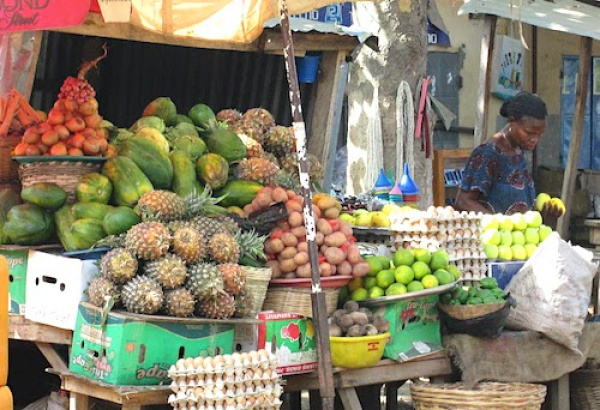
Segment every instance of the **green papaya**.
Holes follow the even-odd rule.
[[[107,236],[103,228],[102,222],[91,218],[83,218],[75,221],[71,224],[70,231],[74,243],[78,250],[89,249],[98,241]]]
[[[124,206],[120,206],[114,208],[107,212],[102,221],[102,225],[105,232],[109,235],[118,235],[125,232],[135,225],[141,222],[139,215],[131,208]]]
[[[194,164],[188,155],[182,151],[172,151],[169,157],[173,167],[173,177],[172,190],[181,197],[185,197],[194,191],[197,180],[197,174]]]
[[[123,205],[133,207],[142,195],[154,189],[151,182],[133,160],[125,156],[120,155],[107,160],[102,169],[102,174],[108,177],[111,181],[113,185],[113,190],[112,203],[115,205]]]
[[[173,101],[168,97],[158,97],[148,104],[145,108],[141,117],[156,116],[164,120],[165,120],[171,116],[176,114],[177,110],[175,105]]]
[[[216,122],[216,116],[213,110],[209,106],[205,104],[200,103],[195,105],[190,109],[188,113],[188,117],[192,120],[195,125],[207,131],[211,126],[212,123]]]
[[[67,198],[67,194],[63,188],[56,184],[51,182],[37,182],[25,187],[21,191],[21,197],[25,202],[33,204],[48,210],[56,210],[66,203]]]
[[[166,127],[164,120],[162,118],[155,116],[146,116],[139,119],[131,126],[129,130],[134,133],[136,133],[143,128],[149,127],[157,130],[161,133],[165,131]]]
[[[142,129],[135,133],[134,137],[142,138],[147,139],[153,142],[157,147],[161,148],[164,152],[168,154],[170,148],[169,143],[165,136],[157,130],[152,128],[147,127]]]
[[[196,168],[199,179],[211,188],[216,189],[223,187],[226,183],[228,178],[229,166],[227,160],[218,154],[208,153],[198,159]]]
[[[36,205],[28,203],[14,206],[9,210],[4,228],[4,232],[14,244],[21,245],[36,245],[47,244],[53,236],[55,232],[55,227],[53,218],[51,213]]]
[[[73,251],[78,250],[72,235],[71,230],[71,226],[76,220],[74,213],[69,205],[65,205],[54,213],[54,219],[56,230],[56,232],[60,242],[65,250],[69,252]]]
[[[173,143],[173,149],[182,151],[186,153],[191,158],[193,162],[196,162],[200,156],[201,156],[205,153],[207,149],[206,144],[200,137],[196,137],[189,135],[185,135],[183,136],[177,137]]]
[[[11,189],[4,189],[0,191],[0,245],[9,244],[11,243],[10,238],[5,234],[4,229],[4,225],[7,219],[7,215],[9,211],[12,207],[16,205],[21,204],[21,199],[18,193]]]
[[[111,181],[105,176],[97,172],[93,172],[84,175],[80,177],[76,185],[76,195],[78,202],[82,202],[85,203],[90,202],[104,204],[108,204],[112,195],[113,187]]]
[[[173,114],[166,118],[165,122],[167,126],[168,127],[172,127],[176,126],[181,123],[188,123],[192,125],[193,125],[193,121],[190,118],[183,114]]]
[[[167,189],[171,187],[173,176],[173,167],[166,152],[165,152],[153,142],[149,140],[136,136],[124,142],[118,155],[130,158],[142,171],[150,181],[155,189]]]
[[[114,207],[110,205],[90,202],[91,203],[76,203],[72,205],[72,210],[74,214],[76,219],[90,218],[102,221],[104,217],[108,212],[114,208]]]
[[[263,185],[250,181],[234,180],[228,182],[224,187],[215,192],[215,196],[218,197],[225,196],[225,198],[218,204],[225,207],[234,206],[242,208],[246,205],[252,202],[260,189],[263,188]]]
[[[207,147],[210,152],[221,156],[231,163],[239,161],[246,157],[246,148],[244,144],[237,134],[227,129],[219,128],[207,136],[205,140]]]

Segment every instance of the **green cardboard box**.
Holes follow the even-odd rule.
[[[437,306],[439,295],[430,295],[400,301],[390,302],[370,308],[374,314],[380,314],[390,322],[391,341],[384,349],[384,357],[400,361],[407,361],[423,355],[429,354],[442,349],[440,326]]]
[[[9,269],[9,313],[18,314],[25,314],[26,290],[27,258],[29,249],[25,248],[17,250],[0,249],[0,254],[6,258]]]
[[[110,312],[106,314],[104,325],[102,309],[84,302],[79,305],[76,327],[73,336],[69,368],[72,372],[113,385],[158,385],[168,380],[168,368],[180,358],[202,356],[213,356],[219,354],[229,354],[233,352],[234,325],[225,322],[205,319],[182,319],[159,317],[143,317],[139,315],[130,315],[123,312]]]

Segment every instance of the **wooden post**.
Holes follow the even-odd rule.
[[[591,61],[592,39],[588,37],[581,37],[579,61],[579,69],[578,78],[576,86],[576,95],[575,110],[570,138],[568,158],[564,176],[561,197],[565,205],[565,214],[559,218],[557,226],[557,231],[563,239],[568,240],[571,209],[574,194],[580,150],[583,136],[582,132],[584,123],[586,104],[589,88],[589,84],[588,80],[590,72]]]
[[[478,88],[477,109],[476,119],[474,131],[474,148],[487,139],[488,120],[491,79],[491,63],[494,47],[494,39],[496,30],[497,16],[485,15],[484,33],[481,41],[480,58],[480,67]]]

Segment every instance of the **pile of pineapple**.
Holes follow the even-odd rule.
[[[182,198],[170,191],[154,190],[143,195],[137,205],[143,220],[122,235],[107,238],[106,243],[114,248],[102,256],[99,264],[100,275],[92,280],[87,290],[90,302],[98,306],[103,306],[109,298],[130,312],[141,314],[162,314],[179,317],[195,316],[216,319],[226,319],[234,316],[243,317],[250,315],[253,301],[246,289],[246,277],[244,269],[238,263],[242,255],[264,255],[263,238],[250,231],[242,231],[231,218],[221,215],[209,217],[206,210],[218,208],[214,205],[219,199],[211,198],[207,189],[201,194]]]
[[[228,128],[238,135],[246,147],[246,158],[236,165],[235,173],[237,179],[257,182],[265,186],[278,185],[298,188],[297,185],[299,181],[298,158],[295,152],[295,141],[292,128],[276,125],[273,115],[267,110],[263,108],[252,108],[243,113],[233,109],[226,109],[219,111],[216,115],[217,121],[226,124]],[[314,155],[308,154],[307,159],[311,181],[323,181],[323,168],[319,161]]]

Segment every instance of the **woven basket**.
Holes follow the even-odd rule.
[[[252,295],[252,305],[251,312],[256,313],[262,310],[263,302],[264,302],[272,272],[271,268],[260,268],[245,266],[242,267],[246,274],[246,289],[248,293]]]
[[[102,163],[75,162],[64,161],[50,162],[34,162],[21,164],[18,169],[22,187],[26,187],[38,182],[52,182],[62,187],[67,192],[67,202],[72,203],[76,202],[75,188],[80,177],[88,173],[95,172],[99,172],[102,166]]]
[[[580,369],[571,373],[570,374],[570,396],[571,408],[579,410],[591,410],[600,409],[600,369]]]
[[[501,309],[505,306],[506,302],[500,302],[496,303],[472,305],[463,305],[459,306],[439,304],[439,308],[449,315],[451,317],[455,319],[462,320],[472,319],[478,317],[486,315],[497,311]]]
[[[17,144],[21,141],[21,135],[15,134],[17,135],[0,136],[0,182],[11,181],[19,180],[18,168],[18,164],[12,160],[12,151]]]
[[[20,194],[21,190],[21,186],[19,181],[18,180],[10,181],[0,181],[0,191],[2,191],[6,189],[9,189],[13,191],[18,194]]]
[[[311,288],[285,287],[272,287],[268,289],[263,305],[263,310],[271,310],[277,312],[293,313],[305,316],[312,317]],[[325,295],[327,315],[331,315],[336,310],[340,288],[325,288],[323,291]]]
[[[468,390],[462,383],[442,384],[411,384],[411,392],[414,409],[419,410],[481,410],[485,409],[502,410],[539,410],[544,402],[546,394],[546,386],[542,385],[525,383],[509,383],[483,382]]]

